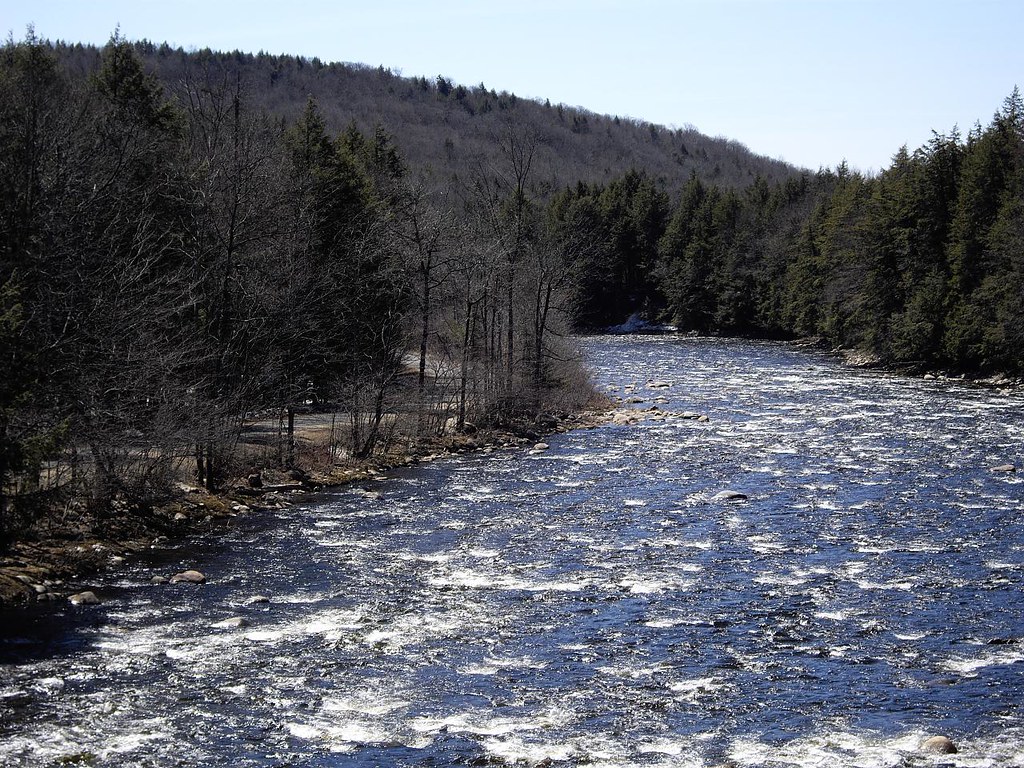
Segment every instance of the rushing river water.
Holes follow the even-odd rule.
[[[739,766],[1024,766],[1024,485],[1021,474],[991,472],[993,465],[1021,462],[1024,400],[987,390],[844,369],[828,358],[774,344],[666,337],[598,337],[583,341],[600,387],[625,387],[666,412],[703,412],[709,421],[665,417],[552,436],[549,451],[504,450],[449,458],[324,496],[315,503],[249,518],[219,541],[189,542],[151,561],[128,562],[94,582],[101,607],[45,607],[0,616],[0,764],[7,766],[86,764],[121,766],[430,766],[475,765],[704,766],[730,761]],[[152,574],[197,567],[211,579],[207,585],[149,585]],[[935,732],[951,736],[961,753],[938,757],[921,755],[920,742]],[[744,493],[747,500],[715,500],[724,488]],[[248,626],[216,625],[241,615]]]

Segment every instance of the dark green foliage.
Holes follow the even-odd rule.
[[[684,188],[660,242],[659,277],[669,316],[684,328],[704,332],[760,335],[820,336],[836,346],[864,350],[884,362],[917,367],[1020,373],[1024,284],[1021,245],[1024,190],[1024,109],[1016,89],[987,129],[976,128],[963,143],[956,131],[934,138],[913,154],[900,149],[889,168],[872,179],[851,172],[845,167],[771,186],[759,180],[743,194],[706,187],[695,178]]]
[[[868,178],[845,166],[772,183],[760,177],[743,190],[713,185],[694,173],[681,188],[674,206],[667,206],[658,185],[641,173],[631,172],[603,186],[579,185],[556,198],[552,209],[560,226],[586,230],[594,241],[581,263],[577,284],[577,327],[588,329],[618,324],[635,311],[670,321],[687,331],[772,337],[818,337],[834,346],[860,350],[882,362],[920,369],[939,368],[977,372],[1024,373],[1024,104],[1016,89],[986,129],[978,127],[963,141],[957,131],[938,135],[914,153],[899,149],[886,171]]]
[[[582,184],[561,194],[552,205],[561,226],[583,229],[593,244],[577,262],[576,312],[577,324],[584,329],[626,320],[633,313],[657,311],[660,300],[655,280],[658,241],[664,229],[668,208],[668,198],[646,174],[632,171],[605,187],[588,187]]]

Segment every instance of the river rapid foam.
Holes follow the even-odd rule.
[[[248,520],[220,541],[192,541],[104,574],[99,607],[48,606],[3,614],[0,648],[0,765],[84,764],[111,766],[453,766],[457,765],[736,766],[1024,766],[1024,509],[1021,474],[990,471],[996,464],[1021,464],[1024,406],[1021,397],[944,382],[914,380],[843,368],[829,358],[777,344],[669,337],[595,337],[582,340],[598,386],[638,400],[641,421],[552,436],[547,452],[501,451],[454,457],[328,494],[313,503]],[[206,585],[150,585],[151,575],[196,566],[210,577]],[[958,755],[924,756],[920,743],[939,732],[955,740]],[[707,421],[672,416],[684,412],[705,414]],[[747,497],[715,498],[724,489]]]

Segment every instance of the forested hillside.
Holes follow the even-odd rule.
[[[774,181],[789,177],[795,170],[785,163],[758,156],[734,140],[707,137],[693,128],[668,128],[633,119],[594,114],[582,108],[525,99],[483,84],[457,84],[442,75],[404,77],[388,69],[261,53],[186,51],[143,41],[132,46],[147,70],[159,79],[169,94],[179,96],[203,84],[232,85],[247,111],[268,113],[290,122],[299,118],[310,98],[317,103],[329,133],[336,134],[352,125],[368,136],[380,128],[391,136],[410,168],[446,184],[454,176],[467,180],[492,165],[509,122],[528,128],[537,141],[531,174],[534,186],[543,193],[578,183],[606,183],[633,169],[642,170],[668,189],[676,189],[693,173],[706,182],[729,187],[745,187],[759,176]],[[64,68],[83,75],[96,69],[102,52],[91,46],[57,44],[53,51]]]

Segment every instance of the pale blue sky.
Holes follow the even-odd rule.
[[[1017,83],[1024,88],[1024,0],[497,0],[493,2],[462,0],[269,1],[187,0],[178,3],[137,0],[0,0],[0,28],[19,39],[30,22],[40,37],[103,44],[118,24],[124,37],[194,47],[293,54],[389,67],[406,75],[445,76],[469,86],[483,82],[490,88],[668,125],[692,125],[704,133],[737,139],[754,151],[814,169],[846,161],[864,171],[883,169],[904,142],[913,150],[930,138],[932,128],[944,133],[957,124],[964,133],[979,119],[985,125]]]

